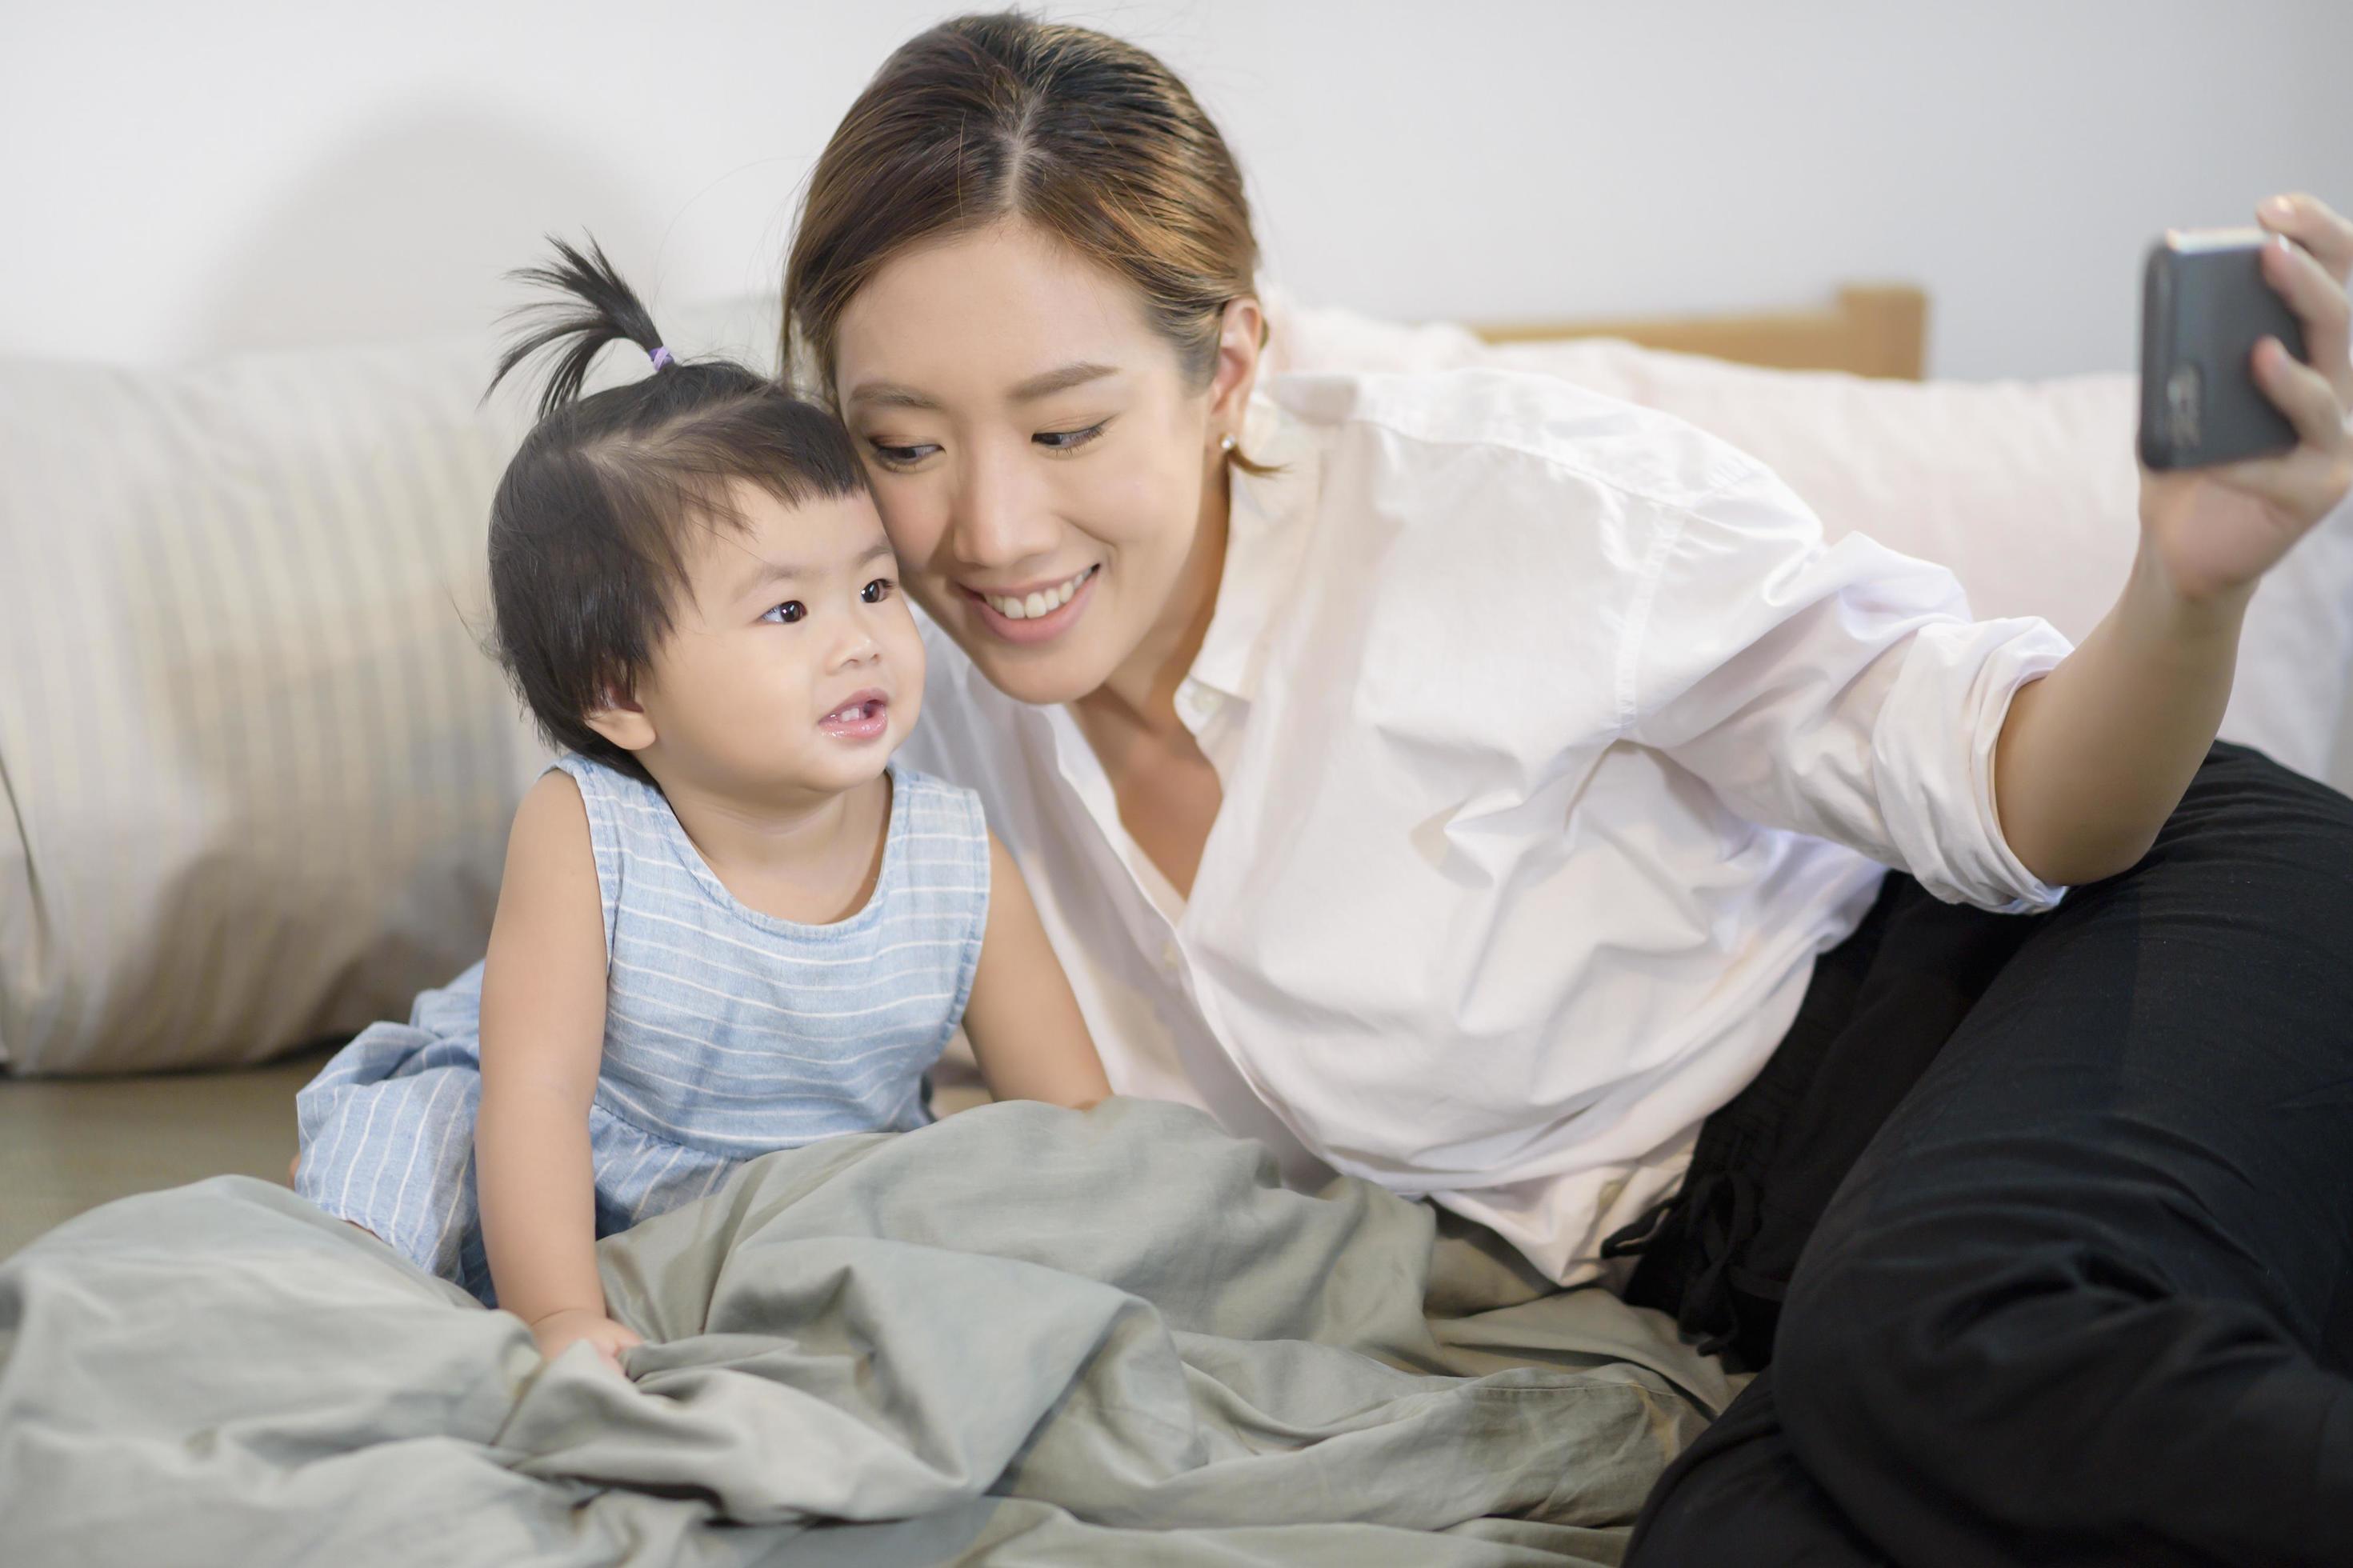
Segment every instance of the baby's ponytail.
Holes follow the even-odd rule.
[[[509,275],[516,280],[550,288],[565,298],[524,307],[513,314],[534,324],[511,342],[499,360],[490,387],[493,389],[522,362],[558,343],[565,345],[540,394],[538,412],[542,419],[576,400],[596,355],[609,342],[627,340],[647,352],[657,371],[674,363],[645,305],[623,279],[591,237],[586,254],[565,240],[549,237],[559,260],[551,265],[521,268]]]

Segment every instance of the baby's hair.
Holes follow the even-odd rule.
[[[512,275],[564,296],[518,311],[526,327],[500,357],[491,389],[533,354],[557,351],[538,402],[540,418],[508,465],[493,500],[488,541],[496,655],[549,742],[651,782],[634,756],[598,735],[586,718],[631,692],[665,635],[687,580],[685,544],[691,531],[742,527],[729,491],[740,482],[756,486],[788,506],[863,491],[867,481],[848,434],[836,416],[743,365],[723,359],[675,359],[635,292],[621,279],[592,238],[585,251],[554,238],[555,262]],[[615,341],[633,342],[652,359],[653,374],[616,388],[580,395],[596,353]]]

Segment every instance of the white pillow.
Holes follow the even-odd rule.
[[[1831,538],[1853,531],[1955,570],[1979,616],[2042,616],[2078,642],[2096,626],[2123,587],[2138,537],[2134,377],[2093,374],[2033,383],[1895,382],[1827,373],[1770,371],[1602,339],[1492,346],[1456,326],[1402,328],[1339,310],[1278,308],[1271,351],[1281,366],[1314,370],[1415,370],[1485,363],[1544,372],[1681,417],[1763,460],[1819,513]],[[2258,747],[2294,770],[2353,789],[2353,717],[2347,698],[2353,669],[2353,504],[2327,519],[2261,586],[2251,606],[2222,738]]]

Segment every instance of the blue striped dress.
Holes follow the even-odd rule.
[[[607,1033],[588,1121],[600,1237],[708,1193],[745,1159],[839,1134],[913,1130],[929,1120],[923,1079],[961,1020],[978,962],[987,908],[990,850],[977,796],[893,763],[887,843],[874,895],[860,912],[838,924],[807,925],[756,912],[733,897],[709,868],[658,789],[594,762],[569,754],[554,763],[577,782],[586,810],[605,919],[608,968]],[[418,996],[407,1025],[379,1023],[356,1037],[297,1098],[301,1152],[296,1190],[329,1212],[364,1226],[419,1265],[494,1302],[475,1199],[471,1145],[480,1089],[480,963],[446,987]]]

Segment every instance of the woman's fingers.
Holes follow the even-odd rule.
[[[2253,371],[2258,384],[2291,421],[2300,443],[2288,452],[2202,470],[2202,479],[2263,502],[2290,528],[2290,542],[2342,500],[2353,482],[2353,435],[2337,406],[2335,392],[2318,373],[2290,356],[2276,339],[2264,338],[2253,353]]]
[[[2334,384],[2318,368],[2297,361],[2276,338],[2265,337],[2255,346],[2252,374],[2267,396],[2292,423],[2302,445],[2330,454],[2348,442],[2344,407]]]
[[[2353,221],[2337,213],[2325,203],[2306,194],[2295,193],[2274,196],[2258,206],[2257,216],[2263,228],[2292,239],[2310,253],[2329,276],[2341,281],[2353,272]]]
[[[2345,285],[2324,268],[2319,258],[2295,243],[2284,238],[2264,247],[2262,262],[2265,279],[2304,324],[2308,361],[2334,390],[2341,416],[2345,407],[2353,406],[2353,305],[2349,305]]]

